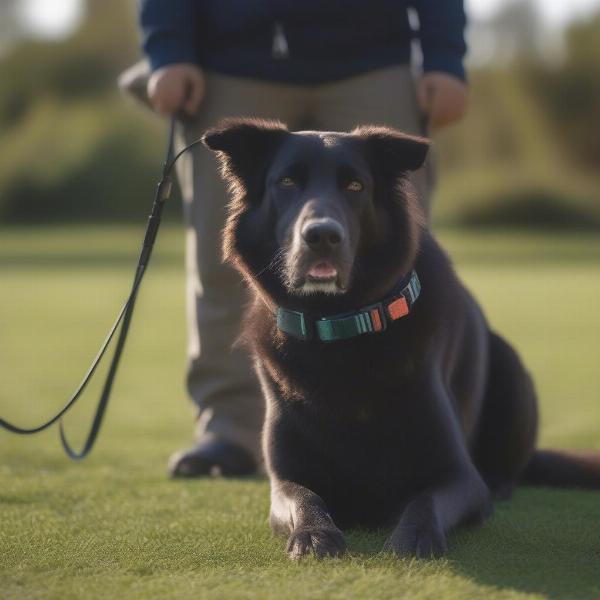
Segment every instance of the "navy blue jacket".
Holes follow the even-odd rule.
[[[443,71],[464,79],[463,59],[466,49],[464,38],[465,17],[462,0],[141,0],[140,20],[143,32],[143,46],[153,69],[177,62],[194,62],[214,71],[230,75],[301,84],[316,84],[343,78],[390,65],[407,63],[410,59],[412,38],[419,38],[422,50],[424,71]],[[414,32],[409,24],[408,7],[414,7],[419,21],[418,31]]]

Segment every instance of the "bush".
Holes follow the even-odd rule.
[[[464,212],[456,217],[457,224],[469,227],[514,227],[531,229],[558,230],[600,230],[600,214],[590,209],[592,202],[586,198],[574,202],[572,197],[565,195],[558,191],[535,187],[537,188],[516,189],[509,192],[499,191],[485,198],[478,203],[472,202]]]
[[[32,107],[29,118],[15,126],[0,147],[7,159],[0,168],[0,220],[9,221],[106,220],[136,218],[148,211],[155,185],[159,177],[164,141],[158,120],[129,105],[121,98],[115,95],[85,103],[80,102],[74,105],[47,98]]]

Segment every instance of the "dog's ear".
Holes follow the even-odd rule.
[[[428,139],[403,133],[391,128],[380,126],[359,126],[352,133],[364,141],[375,160],[388,171],[397,175],[407,171],[414,171],[420,168],[424,163],[430,144]]]
[[[202,138],[205,146],[217,153],[225,179],[235,178],[245,185],[259,174],[289,133],[287,127],[279,121],[248,118],[233,118],[221,121],[217,126],[208,130]]]

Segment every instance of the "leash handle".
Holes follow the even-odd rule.
[[[64,449],[70,458],[77,460],[83,459],[92,449],[97,438],[110,397],[115,377],[128,334],[138,292],[145,272],[150,260],[160,224],[165,202],[169,198],[172,186],[170,175],[176,162],[182,154],[203,141],[198,140],[187,146],[174,156],[174,142],[176,118],[172,116],[169,127],[166,156],[163,165],[162,176],[157,186],[131,290],[129,295],[90,366],[79,385],[69,400],[52,418],[40,425],[32,428],[19,427],[0,417],[0,427],[16,434],[27,435],[41,432],[60,420],[59,427],[61,441]],[[115,349],[90,429],[82,449],[78,452],[73,450],[67,439],[61,419],[74,405],[81,396],[102,360],[110,343],[118,329],[121,325]]]

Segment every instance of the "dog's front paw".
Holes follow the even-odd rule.
[[[307,528],[298,528],[292,532],[288,540],[286,551],[292,560],[298,560],[304,556],[312,553],[318,558],[322,558],[326,556],[341,556],[346,550],[346,543],[341,531],[335,527],[329,528]]]
[[[420,559],[436,558],[445,554],[447,550],[446,536],[434,510],[429,510],[429,506],[408,506],[397,526],[384,545],[384,550],[393,550],[400,558],[415,556]]]
[[[409,527],[404,528],[395,531],[386,542],[384,549],[393,551],[401,558],[415,556],[420,559],[432,558],[436,558],[445,554],[447,550],[446,538],[444,532],[440,529],[432,525],[428,525],[417,529]]]

